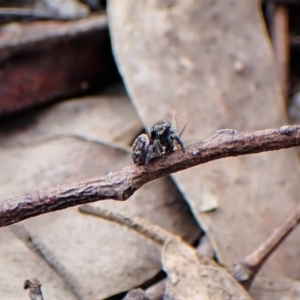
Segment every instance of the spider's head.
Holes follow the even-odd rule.
[[[165,120],[161,120],[163,121],[158,121],[152,128],[150,133],[151,135],[151,139],[154,140],[159,140],[163,139],[167,137],[171,134],[173,133],[173,128],[172,124],[169,121]]]

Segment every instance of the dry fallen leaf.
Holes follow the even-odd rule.
[[[235,300],[252,299],[247,292],[228,272],[218,265],[209,263],[206,265],[198,259],[195,249],[184,243],[177,238],[172,238],[163,246],[162,260],[164,268],[168,276],[165,298],[167,299],[182,300],[196,300],[201,299],[206,300],[237,299]]]
[[[216,129],[231,128],[241,131],[248,131],[279,126],[286,123],[281,94],[273,58],[261,16],[259,1],[156,1],[110,0],[109,5],[109,17],[114,49],[122,73],[132,99],[144,123],[149,127],[160,119],[168,119],[173,121],[176,113],[181,124],[189,122],[184,134],[184,139],[188,140],[208,138]],[[220,261],[229,268],[260,244],[297,204],[299,177],[297,151],[291,150],[225,159],[181,172],[172,176],[191,207],[199,223],[207,233]],[[261,271],[265,275],[287,276],[299,279],[298,257],[299,232],[294,232],[274,254]],[[214,203],[219,203],[216,211],[206,212],[206,199],[214,199]]]
[[[286,278],[278,278],[272,277],[268,278],[263,276],[258,276],[251,289],[251,293],[255,299],[266,300],[272,299],[273,300],[295,300],[299,299],[300,295],[300,281],[293,280]]]
[[[213,260],[203,256],[199,256],[196,249],[193,248],[179,237],[156,225],[139,217],[131,216],[102,208],[96,208],[90,205],[83,205],[79,210],[85,214],[111,221],[117,224],[120,224],[138,233],[162,247],[162,263],[167,275],[167,279],[161,281],[155,286],[145,291],[138,289],[131,290],[127,295],[129,299],[139,297],[154,300],[162,299],[164,293],[164,299],[251,299],[247,291],[222,267]]]
[[[162,256],[162,261],[164,269],[168,276],[166,287],[165,297],[168,299],[187,299],[194,300],[198,299],[209,300],[209,293],[206,287],[203,283],[199,274],[199,262],[193,250],[186,245],[182,245],[177,239],[172,239],[164,245]]]
[[[8,299],[29,300],[28,292],[23,290],[23,284],[26,279],[34,277],[38,278],[42,284],[42,290],[46,299],[50,299],[65,300],[63,299],[75,300],[76,298],[65,286],[65,282],[52,270],[49,267],[46,263],[26,248],[24,244],[13,235],[8,228],[2,228],[0,232],[0,248],[1,258],[0,262],[1,268],[0,276],[1,284],[0,299]]]
[[[65,101],[49,108],[41,109],[36,112],[28,114],[24,117],[6,121],[0,128],[0,138],[2,147],[9,148],[20,146],[28,146],[45,141],[45,140],[62,136],[75,135],[89,140],[99,140],[103,142],[120,144],[124,147],[128,147],[132,140],[142,129],[142,125],[133,106],[128,103],[129,99],[123,94],[118,96],[92,96]],[[89,120],[87,123],[87,115]]]

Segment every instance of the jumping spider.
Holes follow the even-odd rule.
[[[181,133],[179,136],[176,129],[168,120],[163,120],[156,123],[151,129],[150,134],[150,138],[148,135],[144,134],[139,135],[134,142],[132,148],[132,159],[135,164],[142,164],[147,165],[152,158],[157,157],[162,157],[163,154],[171,152],[175,150],[175,141],[180,147],[183,152],[185,152],[185,148],[180,138]]]

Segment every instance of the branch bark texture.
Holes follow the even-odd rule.
[[[121,200],[126,200],[137,190],[146,183],[161,177],[198,165],[221,158],[243,155],[288,148],[300,145],[300,125],[287,126],[283,126],[278,129],[270,129],[248,133],[238,133],[234,130],[228,129],[220,130],[213,136],[203,141],[197,142],[186,147],[186,154],[181,151],[176,151],[161,158],[151,160],[148,166],[138,165],[132,165],[115,172],[102,177],[97,177],[54,187],[49,189],[39,191],[10,199],[4,200],[0,202],[0,227],[6,226],[37,215],[91,202],[108,199]]]

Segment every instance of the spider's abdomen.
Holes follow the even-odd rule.
[[[135,140],[132,146],[132,159],[135,164],[145,164],[149,148],[150,144],[150,140],[147,134],[140,134]]]

